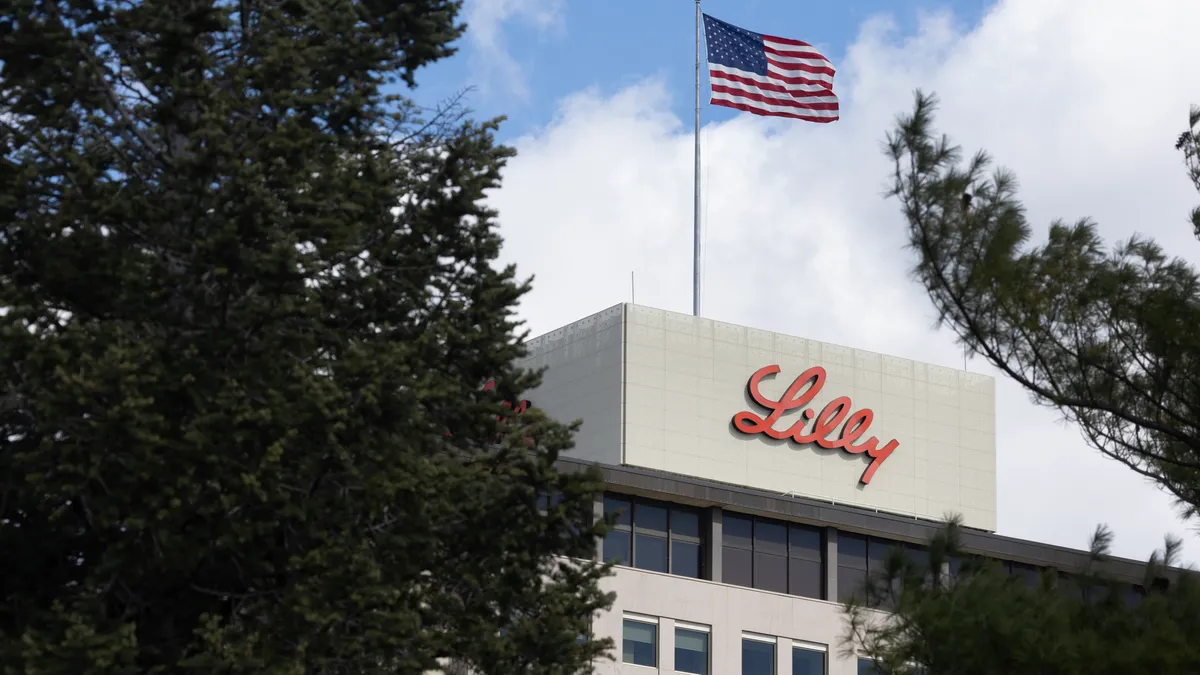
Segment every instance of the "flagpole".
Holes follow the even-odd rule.
[[[695,70],[695,101],[694,134],[695,155],[694,166],[694,216],[693,239],[693,316],[700,316],[700,263],[701,193],[701,163],[700,120],[701,54],[701,28],[702,16],[700,0],[695,1],[695,47],[696,51]]]

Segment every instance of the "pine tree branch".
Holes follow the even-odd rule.
[[[1173,484],[1167,489],[1181,498],[1196,499],[1196,494],[1179,483],[1200,476],[1200,401],[1194,395],[1200,374],[1192,355],[1200,349],[1200,343],[1188,326],[1200,322],[1200,287],[1194,270],[1181,261],[1168,261],[1152,243],[1134,240],[1105,257],[1090,222],[1070,228],[1055,223],[1048,245],[1025,253],[1018,249],[1029,233],[1010,175],[1000,171],[988,181],[982,176],[988,157],[979,153],[965,169],[958,166],[958,151],[944,137],[935,141],[930,131],[934,99],[918,94],[916,107],[888,138],[888,150],[895,161],[892,195],[899,197],[910,227],[911,243],[920,256],[917,271],[943,321],[950,324],[961,341],[1031,392],[1039,402],[1056,407],[1088,429],[1087,439],[1105,453],[1148,468],[1144,473]]]

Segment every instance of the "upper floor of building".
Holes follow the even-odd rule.
[[[615,524],[598,547],[597,559],[652,572],[735,585],[799,597],[843,603],[860,593],[868,576],[881,570],[892,551],[898,550],[915,563],[928,563],[928,544],[944,526],[943,522],[902,516],[804,497],[774,494],[763,490],[636,467],[600,465],[607,490],[595,500],[594,517],[613,516]],[[1097,563],[1088,552],[1008,537],[964,527],[960,533],[962,555],[989,558],[1007,573],[1032,586],[1046,571],[1058,578],[1062,592],[1080,592],[1073,579],[1091,570],[1119,582],[1128,603],[1134,604],[1144,595],[1146,563],[1113,557]],[[593,464],[568,458],[559,462],[563,471],[581,470]],[[951,558],[945,570],[953,579],[962,560]]]
[[[583,420],[571,457],[611,465],[637,466],[908,516],[935,519],[954,512],[970,527],[993,532],[996,522],[996,471],[994,382],[991,377],[861,350],[624,303],[529,341],[524,367],[546,369],[541,386],[524,396],[534,405],[560,421]]]

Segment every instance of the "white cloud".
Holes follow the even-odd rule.
[[[946,331],[935,331],[929,301],[908,276],[914,257],[905,247],[905,227],[895,202],[881,198],[890,168],[879,147],[896,114],[909,111],[914,87],[936,92],[944,103],[937,123],[969,152],[982,146],[1023,180],[1022,196],[1040,233],[1051,219],[1093,215],[1110,241],[1138,232],[1154,236],[1172,252],[1200,262],[1200,248],[1185,218],[1198,198],[1183,172],[1173,141],[1186,124],[1189,102],[1200,102],[1200,47],[1191,28],[1200,23],[1200,4],[1157,0],[1135,7],[1116,0],[1012,0],[1000,3],[968,31],[946,14],[923,15],[915,35],[898,35],[887,17],[867,21],[839,69],[843,120],[828,126],[743,116],[705,128],[706,240],[703,311],[709,317],[962,368],[963,360]],[[692,141],[690,126],[672,114],[662,82],[650,79],[615,93],[585,90],[563,101],[553,123],[516,143],[519,150],[492,201],[500,210],[506,257],[537,280],[521,311],[537,334],[630,298],[630,270],[636,271],[638,303],[690,312]],[[1118,554],[1143,559],[1169,532],[1187,535],[1186,557],[1200,560],[1200,541],[1177,518],[1166,497],[1133,473],[1085,446],[1077,430],[1057,423],[1055,412],[1033,406],[1020,389],[997,374],[1000,532],[1009,535],[1082,548],[1097,522],[1114,527]],[[991,370],[976,360],[970,370]]]
[[[469,0],[466,8],[467,36],[472,48],[471,57],[478,83],[485,94],[495,91],[521,103],[528,99],[529,92],[525,74],[521,66],[509,52],[503,36],[504,25],[514,21],[530,25],[539,31],[562,30],[564,0]]]

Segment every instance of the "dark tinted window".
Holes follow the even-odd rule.
[[[839,531],[837,549],[838,559],[837,582],[837,595],[836,599],[840,602],[845,602],[854,597],[861,597],[861,593],[867,577],[867,537]]]
[[[865,658],[859,658],[857,664],[857,675],[884,675],[882,668],[877,665],[873,660]]]
[[[676,508],[671,511],[671,532],[676,535],[700,538],[700,530],[700,518],[697,512],[684,510]]]
[[[824,542],[822,529],[773,520],[738,515],[726,512],[723,521],[723,582],[783,593],[790,593],[807,597],[824,598]]]
[[[789,550],[790,556],[818,562],[824,560],[824,546],[822,533],[819,529],[797,526],[791,526],[789,536]]]
[[[761,520],[756,520],[754,531],[754,548],[756,552],[767,553],[782,556],[787,555],[787,528],[784,524]]]
[[[643,569],[660,572],[668,572],[668,548],[666,535],[660,536],[645,534],[637,532],[634,538],[634,566]]]
[[[700,514],[697,510],[683,507],[672,507],[670,511],[669,534],[671,545],[671,556],[670,571],[674,574],[700,579],[704,574],[704,541]]]
[[[651,571],[665,572],[698,578],[703,574],[703,545],[701,519],[698,511],[691,508],[611,495],[605,495],[604,502],[606,514],[613,513],[619,514],[613,528],[605,538],[603,555],[605,560],[617,559],[620,563]]]
[[[880,574],[884,571],[887,560],[895,550],[903,551],[910,561],[928,567],[928,553],[923,547],[875,537],[838,532],[838,556],[837,601],[844,602],[854,595],[862,599],[862,590],[869,576]],[[879,599],[873,597],[872,602]]]
[[[676,540],[671,542],[671,573],[673,574],[695,578],[699,578],[701,573],[701,544]]]
[[[537,499],[537,508],[540,513],[547,514],[560,508],[564,500],[563,495],[559,492],[553,491],[548,494],[544,493],[539,495]],[[578,534],[582,528],[591,524],[592,516],[589,508],[586,513],[570,513],[571,521],[568,525],[568,529],[574,534]],[[562,555],[578,555],[578,551],[573,554],[568,552],[567,542],[564,541],[558,551]]]
[[[775,644],[743,638],[741,675],[775,675]]]
[[[657,625],[633,620],[626,619],[623,624],[622,659],[624,663],[653,667],[657,666]]]
[[[604,510],[606,515],[611,514],[617,514],[616,525],[620,525],[629,526],[632,521],[632,511],[630,501],[615,498],[609,496],[605,496],[604,501]]]
[[[867,577],[867,571],[849,567],[839,567],[837,574],[837,600],[840,602],[846,602],[853,597],[857,597],[862,598],[862,593]]]
[[[754,556],[754,587],[759,589],[783,593],[788,593],[788,560],[785,556],[768,554],[755,551]]]
[[[551,509],[556,507],[562,503],[564,497],[559,493],[555,493],[553,494],[543,494],[538,496],[538,510],[543,513],[547,513]]]
[[[614,530],[609,531],[606,535],[604,541],[602,554],[604,561],[616,561],[617,564],[629,564],[631,560],[631,534],[627,531]]]
[[[1076,578],[1065,573],[1059,573],[1057,584],[1057,588],[1060,593],[1066,597],[1077,599],[1081,599],[1083,594],[1080,586]]]
[[[722,553],[722,581],[725,583],[749,587],[753,586],[753,555],[751,551],[732,547],[724,547]]]
[[[722,529],[723,545],[747,549],[752,549],[753,543],[753,519],[741,517],[725,513],[723,518]]]
[[[1007,572],[1011,575],[1018,578],[1031,588],[1037,585],[1040,574],[1040,569],[1034,566],[1015,562],[1006,563]]]
[[[789,566],[789,572],[788,576],[789,582],[788,593],[799,596],[820,599],[824,597],[824,572],[821,563],[803,559],[790,558],[788,562]]]
[[[868,570],[872,572],[876,570],[882,570],[890,553],[898,547],[897,543],[889,540],[870,537],[868,539]]]
[[[676,628],[675,639],[674,670],[678,673],[687,673],[697,675],[708,675],[709,669],[709,633],[680,628]]]
[[[908,545],[905,549],[906,555],[910,563],[919,569],[928,569],[930,563],[930,559],[928,550],[922,547],[912,545]]]
[[[838,567],[852,567],[858,569],[866,569],[866,560],[867,546],[866,537],[847,533],[838,532]]]
[[[1145,589],[1139,585],[1135,585],[1127,587],[1125,595],[1125,603],[1128,608],[1133,608],[1140,604],[1145,597],[1146,593]]]
[[[823,652],[801,648],[793,648],[792,667],[792,675],[825,675],[826,654]]]
[[[667,515],[668,511],[666,507],[642,503],[638,503],[635,509],[634,518],[634,529],[656,533],[667,534]]]

